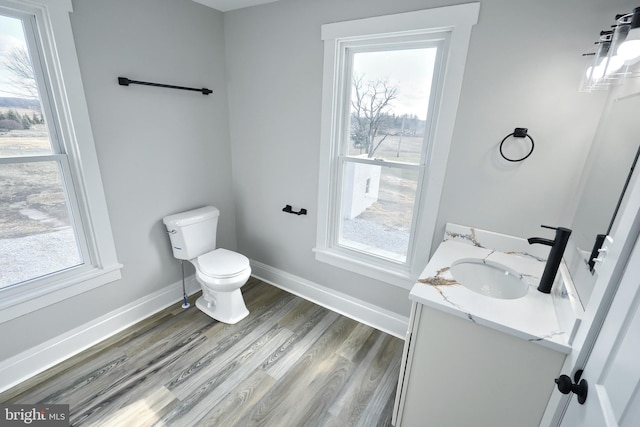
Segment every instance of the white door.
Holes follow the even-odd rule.
[[[611,383],[622,377],[625,381],[631,381],[633,385],[637,384],[630,373],[621,374],[620,369],[639,369],[635,366],[622,366],[629,354],[619,354],[619,350],[630,351],[636,350],[636,359],[640,365],[639,345],[629,350],[633,337],[640,335],[640,329],[634,329],[636,335],[626,335],[639,321],[635,316],[640,296],[636,295],[640,280],[638,276],[640,269],[638,244],[640,229],[640,168],[636,167],[611,233],[613,240],[606,243],[607,250],[603,255],[604,261],[597,266],[598,277],[575,338],[572,344],[573,350],[567,357],[561,372],[572,378],[577,370],[585,368],[584,377],[590,385],[590,391],[587,399],[588,407],[574,402],[576,396],[569,397],[555,390],[552,394],[540,425],[545,426],[579,427],[593,425],[598,427],[611,425],[598,420],[593,424],[585,424],[584,420],[595,416],[586,413],[593,410],[591,404],[599,399],[611,401],[611,396],[615,396],[616,405],[623,405],[624,398],[619,396],[624,384]],[[614,321],[619,323],[614,327],[608,326],[607,332],[600,330],[601,325],[611,325]],[[630,402],[634,399],[637,407],[639,403],[637,397],[629,395],[626,399]],[[597,343],[601,353],[596,353],[594,347]],[[602,418],[607,414],[612,411],[602,411]],[[611,330],[625,332],[621,336]],[[602,363],[602,367],[594,367],[594,363]],[[623,281],[628,290],[623,291],[622,287]],[[578,408],[567,409],[569,404]],[[565,414],[568,421],[562,421]],[[599,356],[602,362],[596,362]],[[634,426],[640,426],[640,420]],[[574,413],[576,409],[580,414]],[[620,295],[626,295],[623,299]]]
[[[635,245],[626,266],[620,284],[594,346],[585,366],[582,376],[588,383],[588,391],[585,403],[581,405],[574,394],[560,425],[564,427],[609,427],[618,426],[623,427],[640,426],[640,239]]]

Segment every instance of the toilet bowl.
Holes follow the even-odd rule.
[[[216,239],[219,210],[211,205],[205,207],[164,217],[163,221],[169,234],[174,257],[181,260],[187,260],[195,267],[197,280],[201,286],[203,293],[196,301],[196,307],[209,316],[224,323],[233,324],[238,322],[247,316],[249,312],[244,302],[240,288],[246,283],[250,276],[251,270],[248,258],[238,253],[222,248],[216,248]]]
[[[224,323],[234,324],[246,317],[249,313],[244,302],[240,289],[249,279],[251,272],[248,259],[243,255],[224,249],[217,249],[203,255],[191,261],[196,270],[196,279],[201,285],[203,293],[196,301],[196,306],[207,315]]]

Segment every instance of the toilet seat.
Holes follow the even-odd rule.
[[[201,273],[209,277],[220,279],[224,279],[234,277],[240,275],[246,271],[250,266],[248,258],[241,254],[221,248],[202,255],[197,258],[197,262]]]

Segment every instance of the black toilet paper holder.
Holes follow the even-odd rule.
[[[297,215],[307,215],[307,209],[302,208],[298,211],[293,211],[292,206],[287,204],[282,210],[284,212]]]

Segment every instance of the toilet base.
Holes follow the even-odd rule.
[[[244,302],[240,289],[228,292],[214,292],[210,291],[206,292],[196,300],[196,307],[206,314],[214,319],[227,324],[235,324],[249,315],[249,312]]]

